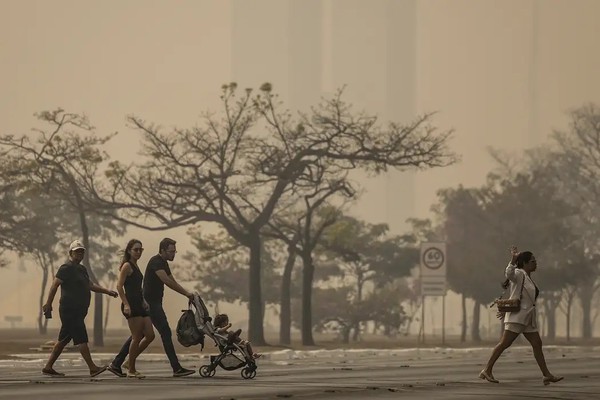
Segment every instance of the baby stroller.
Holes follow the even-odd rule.
[[[214,376],[216,372],[217,366],[229,371],[241,368],[241,376],[245,379],[253,379],[256,375],[257,366],[253,357],[239,344],[235,342],[236,337],[235,334],[228,337],[217,333],[212,324],[212,319],[209,315],[208,309],[200,297],[196,292],[189,304],[189,309],[185,310],[178,324],[177,332],[179,341],[184,345],[203,343],[203,337],[206,336],[212,338],[219,350],[219,355],[210,355],[210,364],[199,367],[199,374],[206,378]],[[192,335],[189,328],[192,322],[202,338],[189,340]],[[240,331],[235,332],[238,336]],[[186,318],[186,322],[181,323]]]

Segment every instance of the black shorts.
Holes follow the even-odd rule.
[[[134,317],[147,317],[148,315],[147,311],[144,308],[142,303],[137,302],[134,302],[130,303],[130,308],[131,314],[127,316],[124,312],[124,305],[122,302],[121,307],[121,311],[125,318],[128,319]]]
[[[58,341],[67,343],[72,340],[74,345],[80,345],[78,344],[88,343],[88,337],[85,322],[85,316],[87,315],[87,311],[83,312],[79,310],[65,310],[59,309],[59,311],[61,322],[61,327],[58,338]]]

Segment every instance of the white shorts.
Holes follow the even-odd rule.
[[[536,327],[532,325],[526,325],[518,323],[505,323],[505,330],[507,330],[518,334],[525,333],[531,333],[538,332],[537,327]]]

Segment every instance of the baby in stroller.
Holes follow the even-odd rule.
[[[241,368],[241,376],[245,379],[253,379],[256,375],[257,366],[254,359],[260,356],[258,353],[255,358],[250,345],[247,341],[240,340],[239,336],[239,332],[228,332],[230,325],[228,319],[221,317],[218,321],[215,317],[215,323],[218,322],[223,325],[216,329],[213,327],[212,320],[204,303],[196,292],[193,299],[190,303],[194,306],[194,318],[198,330],[214,340],[215,344],[219,350],[219,355],[210,355],[210,364],[201,366],[198,373],[203,377],[210,377],[215,376],[217,365],[226,370],[233,370]]]
[[[250,342],[246,340],[241,339],[240,336],[242,330],[240,329],[232,332],[228,330],[233,326],[229,323],[229,318],[227,314],[217,314],[214,319],[214,326],[216,329],[216,333],[226,336],[229,342],[235,343],[245,350],[246,354],[245,355],[254,359],[261,357],[261,354],[253,352]]]

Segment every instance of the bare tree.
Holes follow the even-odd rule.
[[[288,256],[282,278],[281,297],[280,340],[281,344],[290,344],[291,308],[291,301],[290,294],[292,271],[296,257],[300,258],[303,266],[302,273],[302,314],[301,333],[303,345],[314,345],[312,313],[312,292],[315,270],[315,265],[313,261],[314,252],[327,228],[333,225],[340,215],[343,204],[338,207],[332,206],[328,200],[338,194],[350,197],[354,196],[354,191],[345,178],[327,179],[327,170],[316,164],[312,171],[319,171],[308,175],[312,177],[304,193],[298,192],[297,196],[303,200],[302,209],[292,213],[286,212],[285,216],[276,214],[272,216],[264,235],[278,239],[284,242],[288,248]]]
[[[143,153],[147,158],[141,164],[129,167],[114,164],[110,176],[114,185],[113,194],[105,201],[119,208],[126,207],[129,211],[121,217],[137,226],[149,229],[166,229],[206,221],[218,223],[237,241],[250,251],[249,286],[249,339],[259,345],[264,343],[261,283],[260,232],[278,207],[280,199],[292,192],[294,182],[307,172],[309,166],[319,162],[345,170],[360,168],[376,174],[391,168],[428,168],[452,164],[458,159],[447,147],[452,132],[437,132],[429,123],[433,114],[427,114],[404,126],[393,123],[384,128],[378,126],[376,117],[354,113],[341,98],[341,91],[333,98],[314,108],[310,114],[293,119],[289,112],[282,112],[270,84],[262,84],[260,93],[254,96],[249,88],[238,97],[237,84],[223,85],[222,97],[223,115],[219,118],[209,113],[205,113],[205,124],[188,129],[174,129],[169,132],[138,117],[129,117],[131,126],[143,133]]]
[[[572,307],[575,297],[577,290],[577,286],[569,285],[563,289],[563,293],[562,300],[559,305],[560,310],[565,314],[566,320],[566,340],[570,342],[571,336],[571,325],[572,311]]]

